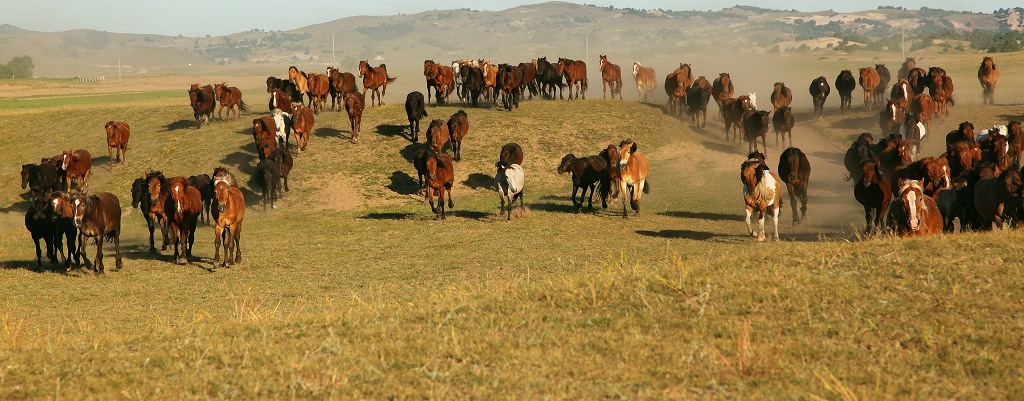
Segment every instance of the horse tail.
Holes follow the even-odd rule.
[[[948,97],[946,100],[947,104],[951,107],[954,107],[956,103],[954,99],[952,97]]]
[[[240,100],[239,101],[239,109],[244,112],[248,112],[248,106],[244,101]]]
[[[650,193],[650,188],[649,181],[645,179],[643,189],[643,193],[648,194]]]
[[[385,75],[388,83],[392,83],[396,81],[397,80],[397,76],[394,77]]]

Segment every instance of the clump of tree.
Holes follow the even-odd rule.
[[[989,52],[1012,52],[1024,50],[1024,46],[1020,43],[1024,40],[1024,32],[1016,31],[1006,31],[998,32],[987,30],[980,30],[960,31],[948,29],[924,37],[921,41],[922,48],[932,44],[934,39],[949,39],[969,42],[972,48]]]
[[[5,64],[0,65],[0,78],[5,79],[24,79],[33,77],[34,64],[30,56],[26,55],[15,57]]]

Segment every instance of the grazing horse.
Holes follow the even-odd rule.
[[[937,204],[933,198],[925,194],[920,182],[916,180],[904,180],[900,185],[899,191],[894,193],[894,199],[888,209],[887,220],[888,225],[893,228],[896,234],[901,237],[940,234],[943,230],[943,220]]]
[[[220,104],[217,111],[218,116],[222,121],[226,121],[222,115],[223,109],[227,106],[228,114],[228,119],[230,119],[230,115],[233,109],[237,118],[240,118],[240,111],[248,112],[248,106],[242,99],[242,95],[240,89],[236,87],[229,87],[223,82],[215,85],[215,92]]]
[[[785,106],[776,110],[772,118],[772,125],[776,134],[776,146],[779,142],[779,137],[781,134],[783,146],[785,146],[786,138],[788,133],[790,146],[792,146],[792,130],[795,124],[795,123],[791,107]]]
[[[425,105],[423,94],[417,91],[408,93],[405,105],[405,109],[407,114],[407,118],[409,122],[410,136],[413,142],[418,142],[418,134],[420,130],[419,125],[419,121],[423,118],[428,116]]]
[[[851,109],[852,105],[852,91],[856,88],[857,82],[852,73],[851,70],[842,70],[835,80],[835,86],[840,95],[841,103],[840,110],[845,112]]]
[[[930,79],[927,85],[931,96],[935,105],[935,112],[940,120],[944,120],[944,117],[949,114],[948,106],[955,105],[955,102],[952,97],[954,89],[952,78],[945,74],[945,72],[933,67],[930,73]]]
[[[699,81],[694,83],[691,87],[687,88],[685,93],[685,97],[687,105],[687,113],[690,117],[693,124],[702,128],[705,126],[707,117],[707,105],[710,98],[710,94],[708,90],[700,85]],[[707,82],[705,78],[704,82]]]
[[[301,98],[303,94],[309,94],[309,84],[307,74],[303,72],[298,70],[295,66],[290,66],[288,70],[288,76],[289,80],[293,83],[296,89],[296,93],[299,98],[300,103],[302,101]]]
[[[194,112],[194,117],[197,123],[197,129],[201,127],[204,122],[208,123],[214,112],[216,105],[216,94],[213,87],[209,85],[201,87],[197,84],[193,84],[189,90],[190,102]]]
[[[174,246],[174,261],[179,264],[188,264],[188,258],[192,256],[192,250],[194,242],[194,236],[198,218],[202,214],[203,208],[201,195],[197,188],[191,186],[185,177],[175,177],[168,180],[169,187],[166,210],[172,211],[168,216],[171,239]]]
[[[879,113],[879,125],[882,133],[886,135],[898,134],[906,116],[906,110],[902,107],[900,101],[894,99],[887,102],[886,107],[882,108]]]
[[[584,100],[587,89],[587,74],[586,63],[581,60],[573,60],[565,58],[559,58],[557,65],[558,72],[563,75],[566,82],[569,86],[569,100],[573,100],[573,87],[577,88],[575,98],[578,99],[582,96]]]
[[[445,191],[448,195],[448,208],[453,208],[454,206],[451,194],[451,189],[454,182],[453,162],[450,157],[442,153],[436,152],[429,148],[425,163],[427,174],[427,196],[431,209],[440,220],[446,220],[445,209]],[[435,194],[438,198],[438,204],[435,208],[434,199]]]
[[[811,169],[809,161],[804,153],[799,148],[789,147],[781,154],[778,169],[779,175],[784,183],[787,185],[787,190],[789,194],[793,216],[793,225],[801,224],[806,219],[807,201],[807,191]],[[799,199],[801,207],[799,215],[797,212],[797,202]]]
[[[984,57],[978,71],[978,78],[983,90],[983,104],[994,104],[994,94],[999,76],[999,70],[991,57]]]
[[[395,82],[397,77],[388,76],[385,63],[377,67],[371,67],[366,60],[361,60],[358,67],[359,75],[363,80],[363,91],[364,99],[368,90],[372,90],[370,104],[372,108],[374,99],[376,99],[378,107],[384,104],[382,100],[383,96],[386,92],[387,84]]]
[[[607,149],[601,152],[601,156],[608,162],[609,169],[611,196],[612,201],[622,195],[623,210],[622,217],[627,219],[626,198],[630,197],[630,207],[634,210],[636,215],[640,215],[640,203],[643,193],[650,193],[649,184],[646,179],[649,171],[649,161],[645,154],[639,150],[636,143],[629,139],[621,141],[619,146],[609,145]]]
[[[525,211],[523,200],[525,180],[525,174],[523,168],[517,164],[513,164],[507,167],[499,169],[495,178],[501,203],[499,209],[499,213],[505,210],[506,203],[508,204],[506,221],[510,221],[513,204],[517,198],[520,204],[520,210]]]
[[[622,99],[621,91],[622,89],[622,85],[621,70],[619,66],[609,62],[606,55],[600,55],[599,60],[600,64],[599,69],[602,75],[603,100],[607,95],[607,91],[610,86],[612,93],[613,100],[617,92],[621,101]]]
[[[898,71],[897,76],[897,80],[904,80],[908,78],[910,71],[916,68],[916,62],[914,58],[906,58],[906,60],[902,63],[901,67]]]
[[[470,126],[467,113],[463,110],[459,110],[451,116],[447,122],[447,126],[450,137],[450,141],[452,145],[454,160],[461,161],[461,151],[463,139],[468,135]]]
[[[1006,204],[1011,198],[1021,196],[1022,181],[1018,171],[1011,169],[1003,172],[996,176],[981,179],[974,185],[974,201],[980,228],[984,231],[990,231],[994,222],[998,228],[1003,228],[1004,221],[1009,211]]]
[[[758,149],[756,144],[756,140],[759,136],[762,141],[762,145],[766,153],[767,150],[766,141],[766,135],[771,124],[768,111],[760,110],[747,110],[743,117],[743,121],[744,137],[748,143],[748,152],[753,152]]]
[[[363,111],[365,98],[363,93],[357,92],[346,93],[345,98],[345,108],[350,120],[351,129],[353,142],[358,142],[359,135],[361,132],[361,115]]]
[[[734,99],[730,98],[723,102],[725,129],[725,140],[729,142],[729,135],[732,130],[735,140],[740,140],[739,132],[742,128],[744,114],[749,110],[756,108],[756,104],[751,97],[757,94],[748,94]]]
[[[865,233],[873,233],[883,228],[883,219],[891,202],[892,194],[889,181],[879,170],[877,161],[865,160],[861,164],[861,176],[854,188],[855,199],[864,207],[866,226]]]
[[[809,92],[813,100],[815,116],[819,118],[822,116],[825,102],[830,93],[831,89],[827,80],[824,76],[820,76],[813,80],[809,88]]]
[[[108,121],[105,125],[106,137],[109,156],[108,166],[111,170],[115,159],[120,163],[124,163],[127,144],[130,136],[130,127],[128,123],[124,121]]]
[[[293,111],[291,121],[291,130],[296,140],[296,151],[299,156],[306,148],[310,137],[311,130],[313,129],[315,121],[314,112],[300,102],[296,102],[292,104]],[[288,149],[285,145],[282,149]]]
[[[792,102],[792,92],[790,88],[786,87],[784,82],[775,82],[772,94],[770,95],[770,99],[773,105],[775,111],[779,110],[780,108],[789,106]]]
[[[326,75],[314,73],[308,73],[309,97],[309,107],[312,108],[314,113],[317,114],[326,106],[326,98],[331,90],[331,85],[330,78]]]
[[[880,103],[885,101],[885,92],[891,79],[891,74],[887,67],[883,64],[875,64],[874,68],[877,72],[879,76],[879,81],[873,93],[874,97],[874,102]]]
[[[651,67],[645,67],[638,61],[633,63],[633,76],[636,83],[638,94],[638,98],[643,102],[647,102],[649,97],[655,89],[656,85],[656,79],[655,70]]]
[[[88,181],[91,174],[92,159],[91,155],[87,150],[83,149],[73,150],[69,148],[63,151],[60,169],[64,171],[67,187],[66,191],[70,193],[72,181],[77,181],[77,186],[80,191],[85,191],[88,187]]]
[[[863,99],[866,109],[870,110],[874,104],[876,88],[879,86],[880,78],[877,70],[871,67],[859,68],[859,77],[858,82],[864,91]]]
[[[40,239],[43,239],[46,250],[46,256],[51,264],[57,264],[54,240],[56,230],[52,214],[52,207],[47,199],[41,197],[37,197],[33,199],[26,213],[24,220],[26,229],[30,232],[35,246],[37,261],[37,269],[42,270],[42,250],[39,243]]]
[[[430,125],[427,132],[427,144],[438,153],[442,153],[444,147],[449,141],[451,137],[448,126],[443,120],[436,119],[431,121]]]
[[[890,135],[889,138],[882,139],[876,144],[874,149],[875,153],[878,157],[878,165],[881,172],[887,179],[892,177],[896,170],[913,162],[908,141],[899,135]]]
[[[720,73],[719,77],[713,81],[711,95],[715,100],[719,107],[720,117],[724,120],[724,105],[726,100],[731,98],[734,93],[734,86],[729,73]]]
[[[82,256],[86,261],[84,246],[87,238],[93,238],[97,245],[97,250],[92,269],[94,273],[101,274],[105,271],[103,261],[103,241],[113,240],[115,249],[115,270],[120,270],[123,265],[120,252],[119,241],[121,230],[121,209],[118,197],[108,192],[101,192],[93,195],[78,194],[71,197],[71,209],[74,225],[78,229]]]
[[[772,216],[774,228],[773,240],[778,241],[778,220],[782,203],[780,178],[768,168],[762,160],[755,158],[751,158],[741,164],[740,178],[743,185],[743,194],[746,216],[745,220],[749,233],[761,242],[766,240],[764,223],[766,214]],[[758,220],[758,231],[754,230],[749,219],[756,213]]]
[[[908,114],[905,119],[899,130],[899,135],[906,139],[910,143],[912,157],[916,158],[920,157],[920,145],[927,133],[926,125],[920,121],[916,115],[912,114]]]
[[[346,72],[340,72],[336,68],[328,67],[326,71],[330,81],[330,93],[332,101],[331,110],[341,110],[343,101],[345,94],[353,92],[357,90],[355,86],[355,77],[352,73]]]
[[[571,197],[574,206],[578,212],[582,209],[584,197],[586,198],[588,188],[590,192],[588,209],[593,212],[593,197],[596,188],[600,188],[602,192],[602,207],[607,209],[607,201],[606,196],[610,188],[609,164],[602,156],[590,156],[579,158],[570,153],[563,157],[557,170],[559,174],[570,172],[573,185],[573,191]],[[582,192],[578,200],[576,196],[577,192],[582,187]]]
[[[240,239],[245,209],[244,196],[237,187],[234,178],[228,173],[222,176],[215,175],[214,182],[218,214],[216,218],[215,235],[215,254],[213,263],[216,267],[220,262],[220,247],[223,239],[225,258],[222,267],[228,267],[235,263],[241,263],[242,257],[240,246]]]

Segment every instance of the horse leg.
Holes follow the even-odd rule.
[[[445,193],[445,189],[442,185],[438,192],[438,203],[439,215],[441,220],[446,220],[445,207],[445,201],[444,197]]]
[[[233,234],[233,244],[232,246],[235,253],[235,263],[242,263],[242,255],[240,247],[240,240],[242,225],[241,227],[242,222],[240,220],[236,225]]]
[[[622,214],[623,219],[628,218],[627,207],[627,197],[629,197],[629,193],[625,181],[620,181],[619,188],[622,204],[623,209]]]
[[[607,90],[608,82],[602,79],[602,88],[603,92],[602,99],[606,99],[607,94]],[[614,87],[612,92],[614,98]]]
[[[807,193],[807,183],[804,183],[802,186],[798,187],[800,200],[801,200],[801,222],[806,220],[807,202],[808,198]]]
[[[753,210],[750,206],[746,206],[745,211],[745,223],[748,229],[748,233],[754,237],[756,237],[757,236],[751,224],[751,218]]]
[[[762,211],[758,213],[758,234],[756,238],[758,242],[762,242],[766,240],[765,231],[765,213],[767,211]]]

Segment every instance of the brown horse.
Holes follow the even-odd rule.
[[[1007,214],[1006,203],[1013,197],[1019,196],[1023,184],[1018,171],[1012,169],[1001,172],[998,176],[981,179],[974,185],[974,203],[981,230],[990,231],[994,222],[998,228],[1003,228],[1004,218]]]
[[[880,82],[880,78],[877,70],[871,67],[859,68],[860,78],[857,80],[864,91],[863,97],[865,106],[869,111],[873,107],[874,101],[874,93]]]
[[[866,226],[865,232],[871,234],[882,228],[882,224],[892,197],[892,192],[889,181],[879,170],[877,162],[870,160],[863,160],[861,164],[862,174],[860,181],[855,185],[854,192],[855,199],[864,207]]]
[[[611,88],[612,98],[614,99],[616,92],[619,96],[620,100],[622,100],[621,90],[622,86],[621,70],[619,66],[609,62],[606,55],[600,55],[599,60],[600,64],[599,69],[602,75],[603,100],[607,95],[608,88]]]
[[[587,74],[586,63],[581,60],[574,60],[566,58],[559,58],[557,65],[557,70],[564,78],[569,87],[569,100],[573,100],[573,88],[577,88],[575,98],[578,99],[582,96],[584,100],[587,89]]]
[[[785,150],[780,157],[778,168],[779,175],[784,183],[787,185],[787,190],[789,194],[793,216],[793,225],[801,224],[806,219],[807,203],[807,192],[811,171],[811,167],[809,161],[804,153],[799,148],[791,147]],[[801,205],[800,212],[798,215],[797,205],[798,199]]]
[[[330,79],[327,75],[312,73],[308,73],[309,97],[309,107],[313,109],[314,114],[318,114],[325,106],[327,96],[330,92],[331,86]]]
[[[289,114],[292,113],[291,105],[294,99],[289,95],[280,89],[276,89],[271,92],[271,96],[268,102],[268,107],[270,111],[277,109]],[[299,102],[301,104],[301,97]]]
[[[903,123],[906,116],[906,112],[904,108],[900,106],[901,102],[895,99],[888,101],[885,107],[880,110],[879,115],[879,125],[883,134],[887,135],[898,134],[900,127]]]
[[[918,94],[913,97],[909,105],[909,111],[908,115],[914,115],[919,121],[924,123],[926,127],[930,130],[930,122],[935,110],[935,105],[930,96],[923,94]]]
[[[307,75],[306,73],[299,70],[294,66],[290,66],[288,70],[288,75],[289,79],[294,85],[297,91],[297,96],[299,97],[299,101],[303,101],[301,99],[302,94],[309,94],[309,85]]]
[[[906,58],[906,60],[902,63],[901,67],[898,71],[897,76],[897,80],[903,80],[908,79],[910,71],[916,68],[916,62],[914,58]]]
[[[713,81],[711,95],[715,100],[719,107],[720,117],[724,120],[724,107],[725,101],[733,96],[734,92],[734,86],[729,73],[720,73],[720,76]]]
[[[382,63],[377,67],[371,67],[366,60],[361,60],[358,67],[359,75],[363,80],[363,93],[364,99],[368,90],[372,90],[370,104],[372,108],[375,98],[378,106],[384,105],[382,99],[386,92],[387,84],[395,82],[398,77],[392,77],[387,75],[386,65]]]
[[[906,78],[913,92],[913,95],[918,95],[923,93],[926,88],[927,90],[928,73],[921,68],[914,68],[909,71],[907,78]]]
[[[792,102],[792,92],[790,88],[786,87],[784,82],[775,82],[772,94],[769,96],[774,108],[774,111],[778,111],[780,108],[789,106]]]
[[[1020,121],[1010,121],[1007,125],[1007,140],[1009,144],[1009,149],[1008,153],[1010,156],[1013,163],[1019,166],[1021,162],[1021,155],[1024,150],[1024,132],[1022,132],[1022,125]]]
[[[427,197],[432,210],[440,220],[446,220],[445,209],[445,191],[448,195],[448,208],[454,207],[451,191],[454,181],[453,162],[451,158],[445,154],[437,152],[429,148],[425,163],[427,174]],[[435,208],[434,199],[435,194],[438,198],[438,204]]]
[[[948,146],[949,149],[946,155],[947,161],[950,167],[950,173],[951,177],[959,177],[973,170],[975,166],[981,159],[981,153],[979,145],[973,141],[962,141],[954,143]]]
[[[336,68],[328,67],[326,73],[330,80],[330,93],[332,101],[331,109],[340,111],[343,107],[344,97],[347,93],[353,92],[357,90],[355,86],[355,77],[352,73],[346,72],[340,72]]]
[[[611,201],[621,196],[623,207],[622,216],[627,219],[626,198],[630,198],[629,203],[636,215],[640,215],[640,202],[644,193],[650,193],[649,184],[646,179],[649,172],[649,161],[645,154],[639,150],[637,144],[630,139],[626,139],[618,146],[610,145],[600,154],[608,163],[610,173]]]
[[[349,118],[351,127],[351,137],[353,142],[358,142],[359,135],[361,132],[361,117],[364,107],[364,94],[357,91],[355,92],[346,93],[344,101],[345,103],[345,108]]]
[[[890,135],[890,138],[881,139],[875,146],[875,153],[878,157],[878,166],[884,177],[890,179],[898,168],[908,165],[913,162],[909,142],[898,135]]]
[[[259,160],[263,160],[271,154],[277,147],[277,126],[272,116],[265,116],[258,119],[254,119],[252,127],[254,143]]]
[[[431,121],[430,125],[427,132],[427,143],[436,153],[442,153],[444,147],[449,141],[451,137],[448,126],[443,120],[436,119]]]
[[[436,63],[432,60],[424,60],[424,75],[426,80],[427,92],[426,90],[428,104],[430,100],[430,89],[434,88],[435,95],[437,104],[446,102],[448,96],[454,89],[454,73],[451,67]]]
[[[62,152],[60,169],[64,171],[67,189],[70,194],[72,181],[76,181],[80,191],[85,191],[88,187],[88,181],[91,174],[92,159],[91,155],[87,150],[83,149],[73,150],[69,148]]]
[[[209,85],[201,87],[197,84],[192,84],[189,90],[190,103],[194,112],[194,117],[197,123],[197,129],[201,127],[204,122],[208,123],[214,112],[216,105],[216,93],[213,87]]]
[[[774,171],[770,171],[762,159],[752,158],[741,164],[740,178],[743,185],[743,194],[746,216],[745,221],[749,232],[757,241],[762,242],[766,240],[764,224],[766,214],[772,216],[774,231],[773,239],[778,242],[778,220],[782,204],[781,193],[781,181]],[[750,217],[757,214],[759,227],[756,232],[751,225]]]
[[[220,262],[220,250],[222,239],[224,243],[225,258],[223,267],[228,267],[235,263],[241,263],[242,257],[240,246],[240,238],[245,210],[245,203],[243,195],[234,183],[233,177],[227,176],[215,176],[214,185],[217,201],[218,214],[215,229],[215,246],[214,267]]]
[[[165,205],[165,211],[169,211],[168,216],[171,238],[174,248],[174,262],[181,264],[188,264],[188,258],[192,256],[192,249],[194,242],[194,235],[198,219],[203,209],[201,195],[197,188],[191,186],[185,177],[174,177],[168,180],[167,199],[168,204]]]
[[[900,237],[929,235],[942,233],[943,229],[943,220],[937,205],[932,197],[925,194],[920,182],[916,180],[904,180],[900,184],[900,189],[894,195],[894,200],[888,209],[887,220],[888,224],[895,232]]]
[[[124,163],[126,149],[130,134],[130,128],[128,123],[124,121],[109,121],[105,126],[108,151],[110,155],[108,163],[109,168],[112,169],[113,163],[115,159],[116,152],[116,160],[121,163]]]
[[[104,274],[103,255],[103,240],[113,240],[115,248],[115,269],[120,270],[123,265],[120,252],[119,241],[121,230],[121,209],[118,197],[108,192],[101,192],[94,195],[78,194],[71,197],[71,208],[72,216],[62,216],[66,217],[72,217],[75,226],[79,232],[79,245],[82,259],[87,259],[84,245],[88,238],[92,238],[98,246],[92,269],[96,274]]]
[[[903,79],[894,84],[890,92],[890,97],[891,101],[897,102],[900,107],[905,109],[908,106],[914,95],[913,91],[908,80]]]
[[[902,166],[897,168],[890,181],[891,189],[894,194],[899,193],[899,181],[911,179],[919,181],[926,195],[934,197],[940,189],[949,187],[951,182],[950,171],[949,165],[947,159],[940,157],[926,157],[908,165]]]
[[[994,104],[994,94],[999,76],[999,70],[991,57],[984,57],[978,71],[978,78],[983,90],[983,104]]]
[[[655,89],[656,85],[656,79],[655,70],[651,67],[644,67],[638,61],[633,64],[633,76],[636,82],[639,97],[641,101],[646,102]]]
[[[949,114],[948,106],[956,104],[952,97],[954,89],[952,78],[947,75],[944,70],[934,67],[929,71],[929,79],[927,85],[929,93],[932,98],[935,105],[935,111],[936,115],[940,120],[944,120],[944,117]]]
[[[729,142],[729,135],[731,130],[736,141],[740,139],[739,133],[742,128],[744,113],[749,110],[755,107],[748,93],[735,99],[730,98],[723,102],[723,106],[724,112],[723,116],[725,123],[725,140]]]
[[[468,133],[470,126],[467,113],[463,110],[459,110],[451,116],[447,123],[447,125],[453,150],[454,160],[461,161],[461,150],[463,140]]]
[[[222,114],[224,108],[227,107],[228,113],[228,120],[229,118],[233,109],[237,118],[240,118],[240,111],[244,111],[248,112],[248,106],[242,99],[242,95],[240,89],[236,87],[229,87],[223,82],[215,85],[215,92],[220,104],[217,111],[218,116],[222,121],[226,121]]]
[[[314,112],[299,102],[292,103],[293,114],[292,112],[291,128],[296,140],[296,154],[301,156],[301,152],[305,150],[308,144],[310,134],[315,122]]]

